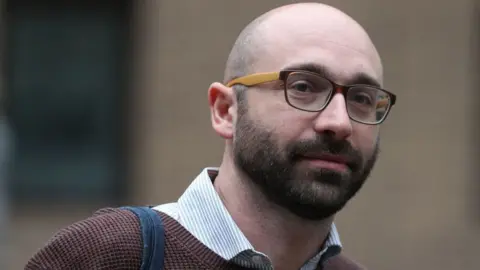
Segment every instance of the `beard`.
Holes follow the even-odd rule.
[[[248,116],[246,105],[240,102],[238,109],[238,117],[233,145],[234,165],[254,182],[267,199],[301,218],[311,220],[321,220],[333,215],[343,208],[346,204],[362,187],[374,166],[379,152],[379,144],[377,140],[374,150],[368,159],[364,159],[361,153],[352,147],[350,143],[344,140],[340,141],[335,139],[331,133],[326,132],[318,135],[312,139],[292,142],[281,149],[275,134],[255,123]],[[348,158],[348,170],[340,171],[323,168],[305,166],[301,157],[308,153],[338,155]]]

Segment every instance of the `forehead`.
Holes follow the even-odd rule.
[[[302,17],[287,17],[273,18],[266,23],[260,31],[262,46],[254,65],[255,72],[264,72],[277,71],[293,66],[302,65],[306,63],[318,65],[324,67],[326,74],[338,83],[347,83],[351,77],[355,77],[359,74],[365,74],[382,84],[383,78],[383,72],[380,58],[375,48],[367,34],[357,23],[348,18],[325,18],[321,19],[317,16],[311,18],[306,14]]]

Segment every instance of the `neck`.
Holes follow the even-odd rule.
[[[251,180],[246,178],[244,174],[239,172],[231,161],[224,158],[218,174],[215,180],[215,187],[229,213],[240,229],[256,250],[265,254],[270,258],[275,269],[300,269],[303,264],[318,253],[330,230],[333,217],[319,221],[305,220],[268,201]]]

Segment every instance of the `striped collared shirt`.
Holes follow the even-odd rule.
[[[217,174],[218,168],[205,168],[190,185],[176,203],[163,204],[154,208],[168,215],[175,219],[202,243],[221,257],[244,267],[261,270],[274,269],[269,259],[266,255],[256,251],[252,245],[238,227],[227,210],[214,188],[212,180],[209,173]],[[322,250],[316,255],[304,264],[300,270],[316,270],[319,263],[323,263],[326,259],[339,253],[341,249],[341,244],[337,230],[334,224],[332,224],[331,230]]]

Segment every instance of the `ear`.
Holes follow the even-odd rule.
[[[213,129],[222,137],[226,139],[232,139],[234,132],[234,122],[235,104],[235,95],[233,89],[215,81],[210,87],[208,91],[208,98],[211,114],[211,118]]]

